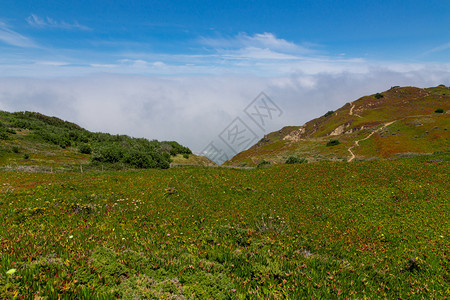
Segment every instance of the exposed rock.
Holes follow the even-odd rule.
[[[348,128],[349,124],[343,124],[339,126],[332,131],[329,135],[329,136],[333,136],[340,135],[344,133],[346,128]]]
[[[302,135],[304,135],[306,131],[306,130],[304,126],[303,126],[299,128],[298,129],[293,131],[284,137],[283,140],[297,141],[301,140]]]

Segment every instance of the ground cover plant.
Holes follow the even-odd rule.
[[[381,298],[443,299],[449,297],[449,214],[448,153],[434,155],[355,163],[325,162],[306,164],[286,164],[253,169],[186,167],[163,170],[143,170],[73,173],[37,173],[1,172],[0,178],[0,299],[93,299],[123,298],[128,299],[288,299],[312,298],[319,299],[342,298],[360,299]]]

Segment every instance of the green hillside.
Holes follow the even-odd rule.
[[[267,135],[251,148],[236,155],[225,165],[253,166],[264,160],[274,163],[284,163],[289,156],[305,158],[309,161],[332,160],[347,161],[380,158],[389,158],[412,153],[432,153],[438,151],[446,151],[450,149],[450,137],[448,112],[450,108],[450,88],[441,85],[436,87],[423,89],[412,87],[393,87],[385,92],[363,97],[347,104],[335,111],[331,111],[321,117],[308,122],[302,126],[290,126]],[[338,140],[334,146],[326,145],[332,140]]]
[[[94,133],[84,129],[75,124],[52,117],[32,112],[23,112],[9,113],[0,111],[0,166],[7,169],[19,169],[31,171],[82,168],[94,169],[103,168],[168,168],[173,159],[179,156],[184,157],[180,162],[196,160],[190,149],[181,145],[174,141],[162,142],[155,140],[150,141],[142,138],[134,138],[124,135],[113,135],[105,133]]]
[[[449,153],[409,158],[351,163],[326,161],[310,164],[274,166],[270,168],[246,169],[188,167],[165,170],[142,170],[78,173],[48,173],[0,172],[0,299],[428,299],[449,299],[449,183]]]

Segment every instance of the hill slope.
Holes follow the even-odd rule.
[[[76,124],[33,112],[22,112],[10,113],[0,111],[0,166],[12,169],[35,170],[43,170],[57,168],[69,168],[82,165],[86,168],[92,167],[135,168],[168,168],[174,159],[180,164],[185,163],[207,165],[209,161],[201,160],[192,154],[191,150],[173,141],[161,142],[154,140],[150,141],[142,138],[134,138],[124,135],[114,135],[103,133],[94,133],[82,128]]]
[[[238,154],[225,164],[230,165],[255,165],[263,160],[269,161],[273,163],[284,163],[288,157],[293,156],[306,158],[310,161],[327,160],[343,160],[350,161],[357,159],[390,158],[403,153],[430,153],[449,150],[449,142],[450,134],[448,130],[449,124],[448,110],[450,109],[450,88],[440,84],[440,86],[424,89],[413,87],[394,87],[382,93],[366,96],[346,104],[342,107],[321,117],[312,120],[301,126],[289,126],[267,135],[251,148]],[[339,140],[336,146],[326,146],[332,140]]]

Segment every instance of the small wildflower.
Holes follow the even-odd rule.
[[[73,237],[73,235],[71,235],[70,234],[69,239],[72,239]]]
[[[11,269],[7,271],[6,274],[9,275],[13,275],[16,271],[16,269]]]

